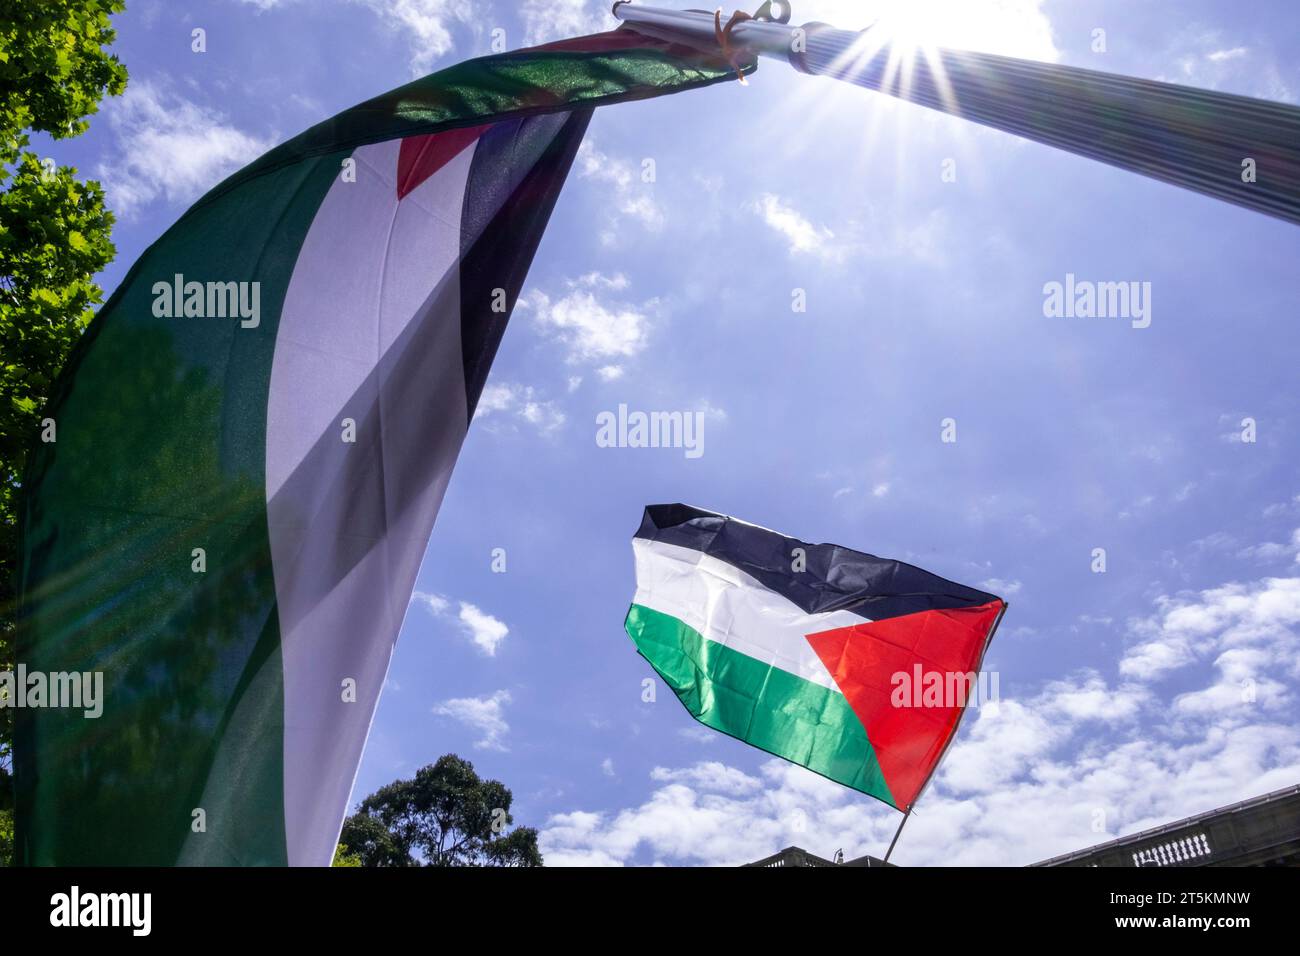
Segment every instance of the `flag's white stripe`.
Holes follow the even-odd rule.
[[[284,789],[288,859],[291,865],[327,865],[423,554],[466,428],[467,407],[462,360],[458,274],[461,208],[474,147],[469,147],[399,202],[396,189],[398,141],[357,149],[356,182],[335,180],[309,230],[288,288],[277,336],[267,413],[266,494],[280,624],[284,682]],[[356,443],[343,441],[344,418],[356,420]],[[344,701],[344,684],[355,680],[356,703]]]
[[[646,539],[634,538],[637,589],[633,602],[679,619],[710,640],[838,692],[834,680],[807,641],[806,634],[863,623],[865,619],[846,610],[811,615],[734,566],[693,549]]]

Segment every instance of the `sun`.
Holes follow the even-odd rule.
[[[1041,7],[1046,0],[790,0],[792,26],[817,21],[844,30],[862,30],[860,39],[835,60],[833,71],[851,82],[855,74],[879,79],[879,88],[896,91],[904,99],[917,82],[929,81],[949,111],[958,106],[943,66],[942,50],[965,50],[1051,62],[1059,59],[1050,23]],[[904,110],[863,96],[859,88],[825,81],[793,84],[776,94],[775,112],[797,118],[788,149],[794,155],[809,142],[825,143],[827,134],[852,143],[848,151],[858,175],[892,160],[898,172],[892,194],[904,189],[915,145],[927,119],[914,108]],[[968,142],[969,131],[959,127],[950,133],[954,149],[961,150]],[[876,195],[875,200],[888,201],[888,196]]]
[[[822,21],[844,29],[871,28],[871,32],[887,35],[902,52],[914,54],[925,49],[950,48],[1054,62],[1059,57],[1050,22],[1042,9],[1043,0],[791,0],[793,22]]]

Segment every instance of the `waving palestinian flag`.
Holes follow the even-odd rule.
[[[275,149],[204,196],[137,261],[80,341],[47,406],[58,440],[35,445],[23,486],[18,660],[31,672],[103,672],[104,714],[93,721],[69,710],[19,710],[16,729],[17,856],[23,864],[329,864],[365,740],[440,502],[517,295],[594,107],[705,86],[737,76],[730,62],[623,30],[462,63],[345,111]]]
[[[806,543],[732,518],[680,504],[649,506],[634,539],[637,589],[625,626],[640,652],[700,722],[906,811],[914,803],[956,731],[970,686],[1006,604],[996,596],[948,581],[914,566],[831,545]],[[947,692],[950,687],[964,688],[954,699]]]

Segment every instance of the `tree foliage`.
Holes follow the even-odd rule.
[[[0,866],[12,866],[13,843],[14,839],[12,811],[4,810],[0,812]]]
[[[356,813],[345,821],[340,841],[346,852],[360,857],[361,866],[542,866],[535,828],[520,827],[507,831],[514,818],[509,813],[513,798],[510,790],[499,781],[481,779],[471,763],[451,753],[418,771],[413,779],[393,782],[363,800]]]
[[[9,866],[12,862],[13,831],[12,796],[7,772],[0,768],[0,866]]]
[[[364,865],[360,854],[352,851],[345,844],[338,844],[331,866],[333,867],[354,868],[358,868]]]
[[[18,554],[16,501],[27,449],[41,431],[42,414],[52,382],[103,295],[92,279],[115,255],[110,236],[113,219],[98,183],[79,181],[74,168],[59,166],[28,149],[31,130],[61,139],[82,133],[103,96],[121,94],[128,78],[124,66],[104,49],[115,37],[109,15],[123,10],[123,0],[1,0],[0,5],[0,217],[0,671],[13,667],[14,603]],[[12,709],[0,707],[0,771],[8,770]],[[0,802],[0,860],[6,856],[11,840],[9,817]],[[8,793],[9,778],[0,772],[0,786]]]
[[[128,73],[120,62],[104,50],[115,38],[109,15],[124,10],[124,0],[5,0],[0,5],[0,128],[8,140],[15,139],[25,130],[38,130],[59,138],[78,135],[87,128],[86,118],[95,113],[104,94],[119,95],[125,88]]]

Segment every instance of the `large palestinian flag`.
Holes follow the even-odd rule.
[[[917,567],[828,544],[809,544],[730,517],[679,504],[649,506],[634,539],[637,589],[625,626],[640,652],[700,722],[899,808],[910,810],[953,737],[985,651],[1006,605],[999,597],[940,578]]]
[[[104,715],[87,720],[80,709],[19,710],[16,729],[17,857],[26,864],[329,864],[394,645],[448,480],[520,287],[594,107],[704,86],[736,76],[730,63],[624,30],[462,63],[345,111],[275,149],[204,196],[138,260],[91,325],[57,384],[46,414],[56,422],[56,442],[35,444],[23,488],[18,660],[31,672],[103,672]]]

